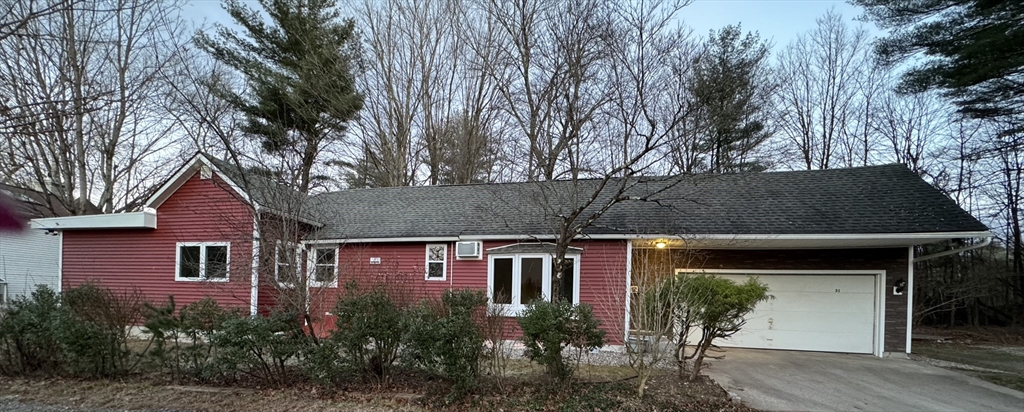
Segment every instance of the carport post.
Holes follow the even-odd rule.
[[[623,340],[624,344],[628,344],[630,324],[630,310],[631,288],[631,280],[633,245],[631,240],[626,240],[626,270],[625,275],[626,279],[625,290],[624,321]]]
[[[905,351],[907,354],[911,353],[912,330],[913,312],[914,282],[914,246],[909,246],[908,249],[907,289],[907,303],[906,326],[906,336]]]

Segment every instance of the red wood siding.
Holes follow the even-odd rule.
[[[86,230],[65,232],[63,248],[63,286],[67,288],[91,281],[112,289],[139,288],[150,302],[165,303],[169,295],[173,295],[179,308],[208,296],[227,306],[242,308],[247,314],[250,300],[253,218],[248,208],[220,178],[202,179],[196,173],[157,210],[157,228],[134,230]],[[175,281],[176,242],[230,242],[229,280],[225,282],[201,282]]]
[[[314,316],[322,316],[328,330],[334,316],[327,316],[347,282],[354,281],[360,285],[383,284],[401,298],[413,302],[426,297],[439,297],[444,290],[469,288],[486,291],[488,259],[486,253],[481,260],[455,260],[454,255],[454,243],[448,243],[447,277],[444,281],[424,279],[426,243],[377,243],[373,244],[343,244],[339,250],[339,288],[314,289],[310,292]],[[607,330],[607,344],[621,344],[623,335],[626,255],[626,243],[622,241],[589,241],[572,244],[583,249],[580,264],[580,301],[593,306],[595,314],[602,322],[602,328]],[[484,249],[514,244],[514,241],[488,241],[483,244]],[[515,319],[509,319],[512,334],[509,338],[518,337]],[[372,266],[369,262],[371,257],[379,257],[381,262]]]
[[[267,316],[277,306],[285,306],[284,310],[291,309],[298,310],[302,304],[294,289],[284,289],[276,280],[276,263],[278,242],[299,246],[303,236],[312,230],[309,225],[289,219],[282,218],[273,214],[261,213],[260,230],[260,249],[257,304],[259,313]],[[304,265],[306,255],[301,252],[300,260]]]

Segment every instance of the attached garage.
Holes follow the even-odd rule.
[[[705,273],[743,283],[752,275],[769,286],[769,292],[775,298],[758,305],[753,313],[747,316],[747,322],[742,330],[728,339],[720,340],[717,345],[735,347],[874,354],[882,352],[881,341],[877,332],[882,321],[880,296],[882,292],[880,285],[884,285],[884,271],[818,271],[796,270],[693,270],[689,271]]]

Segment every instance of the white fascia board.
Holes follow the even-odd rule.
[[[710,248],[804,248],[899,247],[929,243],[958,238],[978,238],[991,237],[992,233],[985,231],[970,232],[891,233],[863,234],[709,234],[705,235],[651,234],[599,234],[578,236],[579,240],[668,240],[680,241],[693,247]],[[408,242],[445,242],[465,240],[507,240],[546,240],[555,239],[554,234],[536,234],[532,235],[469,235],[449,237],[404,237],[382,238],[326,239],[307,240],[302,242],[307,244],[326,243],[385,243]]]
[[[876,239],[883,240],[921,240],[989,237],[994,235],[987,231],[978,231],[976,232],[940,232],[906,233],[845,234],[690,234],[605,234],[579,235],[579,239],[602,240],[658,240],[662,239],[675,240],[872,240]],[[530,235],[494,235],[460,236],[459,239],[474,240],[505,240],[528,239],[555,239],[555,234],[532,234]]]
[[[175,174],[170,178],[151,196],[146,201],[146,207],[157,208],[164,202],[190,178],[203,165],[209,167],[240,196],[248,203],[252,206],[253,202],[246,192],[219,169],[215,166],[201,154],[196,154],[192,159],[179,168]]]
[[[896,247],[903,247],[930,243],[959,238],[982,238],[991,236],[991,232],[976,232],[897,233],[859,234],[807,234],[765,235],[761,234],[727,235],[718,234],[714,235],[640,235],[630,238],[636,241],[665,241],[674,247],[714,249],[812,249],[847,248]],[[598,235],[589,237],[593,239],[601,239],[606,237]]]
[[[61,217],[34,219],[30,221],[30,225],[33,229],[48,230],[105,229],[157,229],[157,216],[155,211],[151,210],[137,212],[112,214],[107,214]]]
[[[400,242],[415,243],[444,242],[450,242],[459,241],[460,237],[397,237],[393,238],[360,238],[338,239],[318,239],[304,240],[299,243],[304,244],[336,244],[359,243],[402,243]]]
[[[934,232],[912,233],[885,233],[863,234],[695,234],[691,235],[667,234],[607,235],[598,234],[592,235],[584,235],[583,237],[591,239],[643,239],[652,240],[661,239],[700,240],[704,239],[715,240],[848,240],[881,239],[921,239],[925,240],[939,238],[945,239],[992,237],[991,231],[977,231],[975,232]]]
[[[459,236],[459,240],[553,240],[557,237],[553,234],[520,235],[508,234],[510,235],[493,235]],[[619,239],[626,239],[620,236]]]

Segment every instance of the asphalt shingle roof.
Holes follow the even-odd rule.
[[[230,162],[203,153],[204,158],[211,162],[215,167],[250,196],[255,203],[270,210],[309,220],[314,220],[304,206],[307,199],[305,195],[290,188],[285,184],[279,183],[272,177],[252,171],[244,172]]]
[[[626,182],[630,199],[616,204],[584,231],[588,234],[659,234],[663,235],[738,234],[849,234],[971,232],[989,229],[902,164],[844,169],[673,177],[635,178]],[[566,212],[590,197],[599,181],[587,180],[578,182],[562,181],[552,182],[405,187],[349,190],[318,195],[309,199],[306,207],[324,227],[310,236],[320,239],[343,239],[502,235],[549,235],[554,233],[554,216]],[[623,184],[620,179],[610,185]]]

